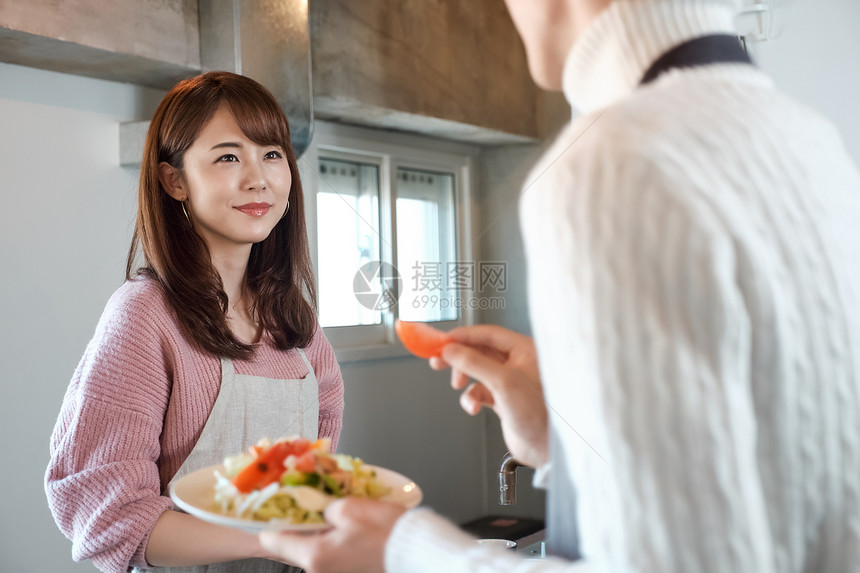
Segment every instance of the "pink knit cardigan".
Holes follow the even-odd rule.
[[[72,557],[77,561],[90,558],[102,571],[126,571],[129,566],[146,566],[144,553],[148,537],[158,517],[174,504],[161,493],[194,447],[219,393],[221,370],[219,357],[200,350],[184,336],[157,282],[145,278],[127,281],[111,298],[69,386],[50,443],[51,460],[47,470],[45,487],[51,512],[63,533],[73,541]],[[319,385],[319,437],[330,437],[335,450],[341,428],[343,408],[343,381],[332,349],[320,328],[304,352],[314,368]],[[308,371],[296,350],[279,351],[266,336],[250,361],[234,360],[236,373],[283,379],[302,378]]]

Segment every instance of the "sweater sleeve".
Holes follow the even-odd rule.
[[[50,443],[51,460],[44,480],[50,508],[60,529],[73,543],[72,555],[76,561],[90,559],[102,571],[123,572],[130,566],[146,566],[144,548],[152,527],[162,512],[173,507],[171,499],[161,496],[157,462],[160,451],[159,437],[169,396],[172,365],[167,340],[158,325],[165,317],[155,312],[149,296],[136,296],[142,286],[126,283],[111,299],[69,386]]]
[[[342,422],[344,407],[344,386],[340,368],[333,349],[325,336],[322,327],[318,326],[311,343],[305,350],[306,355],[313,366],[318,381],[319,391],[319,417],[318,436],[331,438],[331,446],[332,452],[336,451],[342,426]]]
[[[466,534],[456,526],[428,509],[423,508],[408,511],[396,523],[386,547],[385,560],[385,570],[389,573],[437,573],[441,571],[448,573],[497,573],[503,571],[507,573],[597,573],[601,571],[592,564],[579,563],[571,564],[555,558],[526,560],[516,554],[506,550],[479,545],[474,538]]]

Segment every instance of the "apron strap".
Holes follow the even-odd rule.
[[[221,357],[220,359],[222,371],[222,381],[225,375],[231,375],[235,373],[234,365],[231,359],[226,357]],[[301,348],[296,348],[297,351],[302,360],[310,372],[314,372],[313,366],[311,364]]]
[[[220,357],[222,373],[222,382],[228,375],[232,376],[235,372],[233,363],[231,359],[227,357]]]
[[[737,36],[723,34],[699,37],[683,43],[671,49],[660,57],[646,72],[639,84],[644,85],[653,81],[659,76],[670,69],[701,66],[711,64],[734,63],[752,64],[753,63]]]
[[[314,373],[314,369],[313,367],[307,358],[305,354],[301,348],[296,348],[296,349],[298,353],[310,372]]]

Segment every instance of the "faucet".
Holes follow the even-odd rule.
[[[499,478],[499,501],[500,505],[513,505],[517,503],[516,490],[516,469],[522,465],[515,459],[509,450],[503,458],[500,465]]]

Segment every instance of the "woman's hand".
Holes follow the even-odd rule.
[[[262,546],[285,562],[296,564],[310,573],[357,573],[362,572],[375,573],[384,570],[385,545],[396,522],[407,509],[401,505],[368,499],[345,498],[334,502],[325,509],[325,518],[334,528],[321,533],[309,534],[293,532],[262,532],[259,537]]]
[[[457,328],[447,334],[453,341],[444,347],[441,358],[430,358],[430,366],[435,369],[452,368],[451,386],[456,390],[465,389],[460,398],[461,407],[472,416],[478,414],[483,406],[491,407],[499,417],[506,445],[518,462],[533,467],[539,467],[548,461],[548,419],[542,389],[536,351],[533,340],[529,337],[492,324]],[[468,384],[469,378],[475,379],[476,383]]]

